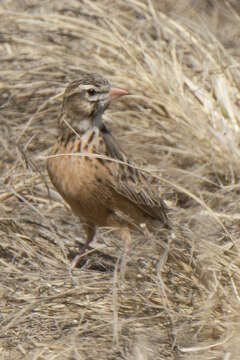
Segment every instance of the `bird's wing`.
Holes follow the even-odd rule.
[[[102,151],[105,153],[110,157],[111,157],[118,160],[123,161],[125,160],[125,156],[121,148],[105,125],[103,125],[103,128],[101,134],[104,141],[105,146],[106,148]]]
[[[143,211],[147,214],[154,219],[160,219],[164,224],[168,224],[167,207],[165,203],[157,192],[153,191],[153,186],[151,183],[151,179],[147,177],[139,170],[134,168],[129,164],[129,166],[125,165],[119,164],[119,170],[115,176],[115,180],[113,186],[115,191],[116,191],[123,196],[129,199],[139,207]]]
[[[125,154],[123,152],[115,139],[107,129],[105,128],[102,134],[106,148],[106,154],[111,157],[125,163],[126,164],[118,163],[120,164],[112,163],[113,177],[109,179],[109,185],[117,192],[134,203],[144,212],[154,219],[160,219],[164,224],[168,224],[167,207],[165,203],[157,192],[153,191],[153,187],[151,184],[151,176],[147,177],[142,171],[133,167],[128,161]]]

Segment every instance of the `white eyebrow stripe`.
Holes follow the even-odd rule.
[[[78,87],[84,89],[88,89],[92,88],[96,89],[97,88],[93,85],[89,84],[82,84],[78,85]]]

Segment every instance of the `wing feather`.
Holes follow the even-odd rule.
[[[143,173],[138,170],[131,167],[132,172],[134,169],[134,174],[130,176],[123,176],[117,175],[116,181],[114,181],[114,189],[123,196],[127,197],[129,199],[139,207],[143,211],[147,214],[154,219],[158,219],[166,224],[168,223],[167,208],[166,204],[161,198],[157,192],[153,191],[151,184],[151,178],[146,177]],[[125,172],[129,173],[130,166],[125,166]]]
[[[118,144],[109,131],[104,126],[104,130],[102,134],[106,147],[106,152],[108,156],[126,162],[126,165],[122,164],[114,164],[113,168],[115,168],[113,179],[109,185],[117,192],[123,196],[129,199],[139,207],[144,212],[154,219],[160,219],[164,224],[168,224],[168,214],[167,216],[168,209],[165,203],[157,192],[153,190],[151,183],[152,181],[151,176],[148,177],[138,169],[135,169],[129,162]]]

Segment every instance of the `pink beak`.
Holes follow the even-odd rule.
[[[117,87],[113,86],[111,86],[110,89],[109,93],[107,95],[106,101],[110,102],[111,101],[121,96],[129,94],[127,90]]]

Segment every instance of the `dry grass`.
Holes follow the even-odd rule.
[[[240,8],[237,0],[229,2],[209,0],[194,1],[186,0],[173,1],[143,0],[82,0],[43,0],[8,0],[0,3],[0,235],[1,301],[0,358],[6,360],[30,359],[39,360],[126,359],[130,360],[173,359],[239,359],[240,262],[239,257],[240,194],[239,109],[239,34]],[[109,229],[101,229],[96,247],[102,250],[89,253],[89,263],[83,268],[70,273],[68,253],[83,236],[79,224],[51,186],[45,171],[45,159],[56,135],[56,120],[64,87],[70,80],[75,79],[81,70],[98,71],[117,84],[129,89],[133,95],[117,103],[106,115],[106,122],[122,141],[131,157],[140,165],[157,176],[163,196],[172,206],[173,234],[159,234],[133,237],[130,254],[126,255],[126,246],[118,241]]]

